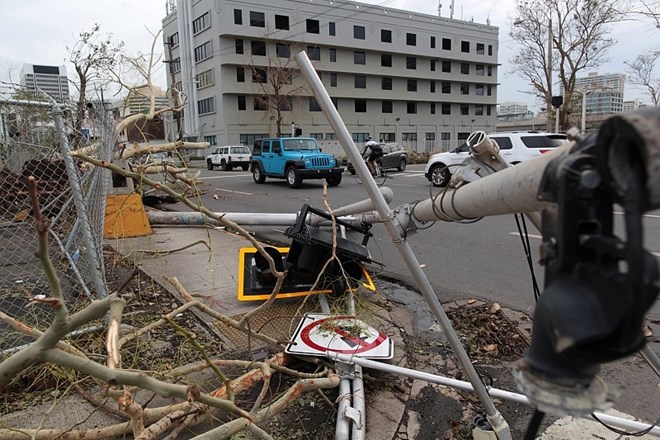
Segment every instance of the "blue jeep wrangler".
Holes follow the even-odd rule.
[[[267,177],[276,178],[285,178],[292,189],[300,187],[304,179],[320,179],[325,178],[329,186],[339,186],[344,168],[337,166],[337,159],[332,155],[321,151],[314,138],[291,137],[289,138],[282,138],[260,139],[256,140],[253,147],[251,167],[254,181],[259,184],[264,183]]]

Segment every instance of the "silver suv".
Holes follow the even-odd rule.
[[[567,141],[567,136],[563,134],[528,132],[500,132],[487,135],[499,145],[501,157],[510,164],[516,164],[540,155],[551,150]],[[451,166],[460,164],[471,154],[467,144],[463,144],[457,148],[449,152],[435,154],[430,157],[425,169],[425,177],[436,187],[445,186],[451,178]]]
[[[215,166],[220,166],[223,171],[229,171],[236,167],[240,167],[245,171],[247,171],[249,167],[251,159],[251,154],[250,149],[246,146],[225,146],[221,147],[216,147],[211,154],[207,156],[206,161],[208,170],[213,170]]]

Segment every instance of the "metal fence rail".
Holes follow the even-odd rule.
[[[17,87],[0,89],[0,312],[42,330],[50,323],[51,315],[49,308],[30,300],[35,297],[49,296],[48,286],[36,256],[36,232],[26,185],[27,176],[36,177],[41,210],[51,221],[49,250],[53,263],[60,278],[67,304],[73,310],[80,309],[93,298],[106,295],[102,247],[103,220],[108,182],[108,170],[82,166],[67,155],[73,135],[65,107],[36,95],[31,95]],[[102,159],[109,159],[115,142],[114,121],[100,108],[93,109],[85,124],[84,143],[97,145],[96,155]],[[0,319],[0,359],[29,341],[4,321]]]

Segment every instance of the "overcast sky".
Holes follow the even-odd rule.
[[[94,23],[100,23],[103,33],[110,32],[117,38],[124,41],[129,53],[148,53],[152,40],[146,28],[155,33],[160,29],[161,21],[165,14],[165,0],[32,0],[18,1],[0,0],[0,11],[3,21],[0,31],[0,79],[6,80],[10,71],[14,81],[18,82],[22,63],[54,65],[66,65],[71,77],[72,69],[66,61],[67,47],[72,45],[81,31],[90,30]],[[492,26],[499,26],[499,62],[502,66],[500,70],[498,96],[498,102],[523,101],[534,107],[539,108],[533,97],[524,93],[530,87],[522,79],[509,73],[508,60],[514,52],[508,33],[515,0],[455,0],[455,18],[484,23],[489,19]],[[617,25],[612,35],[620,41],[611,49],[609,62],[598,69],[598,73],[625,73],[626,68],[623,62],[631,59],[657,42],[660,33],[654,29],[650,22],[629,22]],[[437,14],[438,3],[434,0],[369,0],[368,3],[429,14]],[[165,69],[162,64],[156,71],[155,82],[165,87]],[[642,96],[640,91],[634,89],[627,84],[625,96],[627,100]],[[442,0],[442,16],[448,16],[450,0]],[[162,54],[162,47],[159,43],[158,49]]]

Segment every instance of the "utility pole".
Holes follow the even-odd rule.
[[[553,70],[552,67],[552,49],[553,45],[552,28],[552,19],[549,19],[548,26],[548,45],[547,49],[548,81],[548,95],[553,98],[552,87],[553,78],[552,75]],[[550,119],[551,112],[550,107],[546,105],[547,109],[547,131],[550,132],[552,127]],[[557,120],[555,123],[555,132],[558,132],[558,124],[559,110],[557,106],[555,114]]]
[[[176,75],[173,69],[172,42],[168,41],[165,43],[168,48],[168,60],[164,61],[168,66],[170,72],[171,80],[171,87],[173,88],[176,82]],[[174,118],[176,122],[177,132],[176,140],[182,140],[182,132],[180,115],[180,111],[173,111]]]

